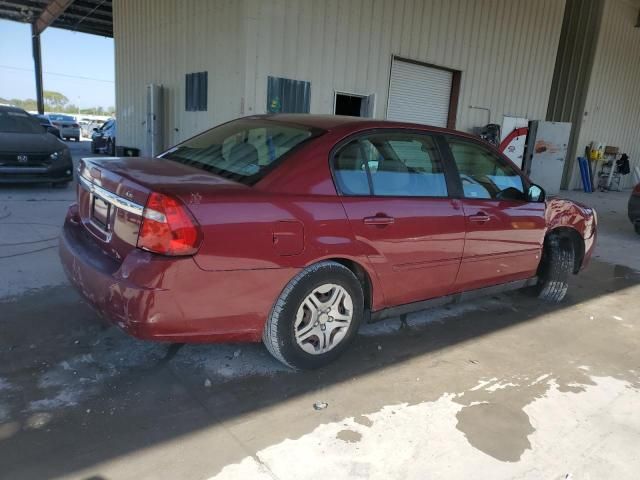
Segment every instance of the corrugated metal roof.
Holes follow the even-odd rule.
[[[75,0],[51,25],[52,27],[75,31],[109,37],[113,37],[112,0]],[[0,18],[26,23],[33,23],[52,0],[0,0]]]

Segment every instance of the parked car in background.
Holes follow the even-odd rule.
[[[93,132],[91,136],[91,152],[94,153],[101,151],[111,156],[115,156],[116,150],[116,119],[109,119],[101,126],[93,129]]]
[[[640,235],[640,183],[634,189],[631,194],[628,204],[628,216],[630,220],[634,226],[635,231]]]
[[[47,116],[51,121],[60,131],[61,137],[66,140],[74,139],[78,143],[81,137],[81,131],[79,125],[73,116],[58,114],[48,114]]]
[[[471,135],[422,125],[360,119],[352,117],[304,115],[276,115],[241,118],[214,128],[173,147],[156,158],[84,158],[79,164],[78,202],[69,208],[61,239],[60,256],[67,275],[81,294],[117,325],[138,338],[178,342],[217,342],[262,341],[277,359],[296,368],[317,368],[336,358],[352,341],[361,323],[499,291],[531,286],[543,300],[557,302],[565,298],[568,275],[579,272],[592,256],[596,235],[596,214],[591,208],[563,199],[545,200],[545,193],[497,150]]]
[[[49,182],[56,185],[65,186],[73,179],[73,167],[69,148],[63,142],[46,131],[35,118],[23,110],[15,107],[0,106],[0,183],[6,183]]]
[[[48,116],[44,115],[39,115],[33,115],[38,121],[41,126],[48,132],[61,139],[61,135],[60,131],[57,127],[53,125]]]

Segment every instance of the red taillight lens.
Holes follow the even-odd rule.
[[[640,184],[639,184],[634,188],[633,193],[635,195],[640,196]]]
[[[200,231],[197,224],[183,204],[176,199],[159,193],[151,193],[144,208],[142,224],[138,236],[137,247],[159,254],[174,256],[196,254],[200,241]]]

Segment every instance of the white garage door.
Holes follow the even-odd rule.
[[[434,68],[394,59],[392,64],[387,117],[390,120],[418,123],[441,127],[447,127],[453,75],[450,71]]]

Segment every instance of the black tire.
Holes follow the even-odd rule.
[[[109,156],[115,156],[115,152],[116,148],[115,149],[115,144],[113,141],[109,141],[109,142],[107,146],[107,151]]]
[[[634,225],[635,232],[639,235],[640,235],[640,222],[636,222]]]
[[[75,137],[75,141],[78,142],[80,141],[80,137]]]
[[[294,369],[315,369],[327,365],[341,355],[353,340],[357,332],[363,316],[364,304],[364,297],[360,283],[354,274],[346,267],[336,262],[324,261],[311,266],[305,269],[293,278],[286,286],[273,306],[263,332],[263,342],[271,354],[282,363]],[[303,350],[298,344],[295,338],[295,321],[298,310],[307,297],[317,288],[328,283],[335,284],[344,288],[351,297],[353,309],[351,322],[344,337],[329,351],[319,354],[311,354]]]
[[[538,274],[539,280],[536,290],[539,298],[550,303],[558,303],[562,301],[566,295],[568,290],[568,279],[574,268],[575,256],[573,245],[569,239],[564,239],[556,235],[552,235],[546,239]]]

